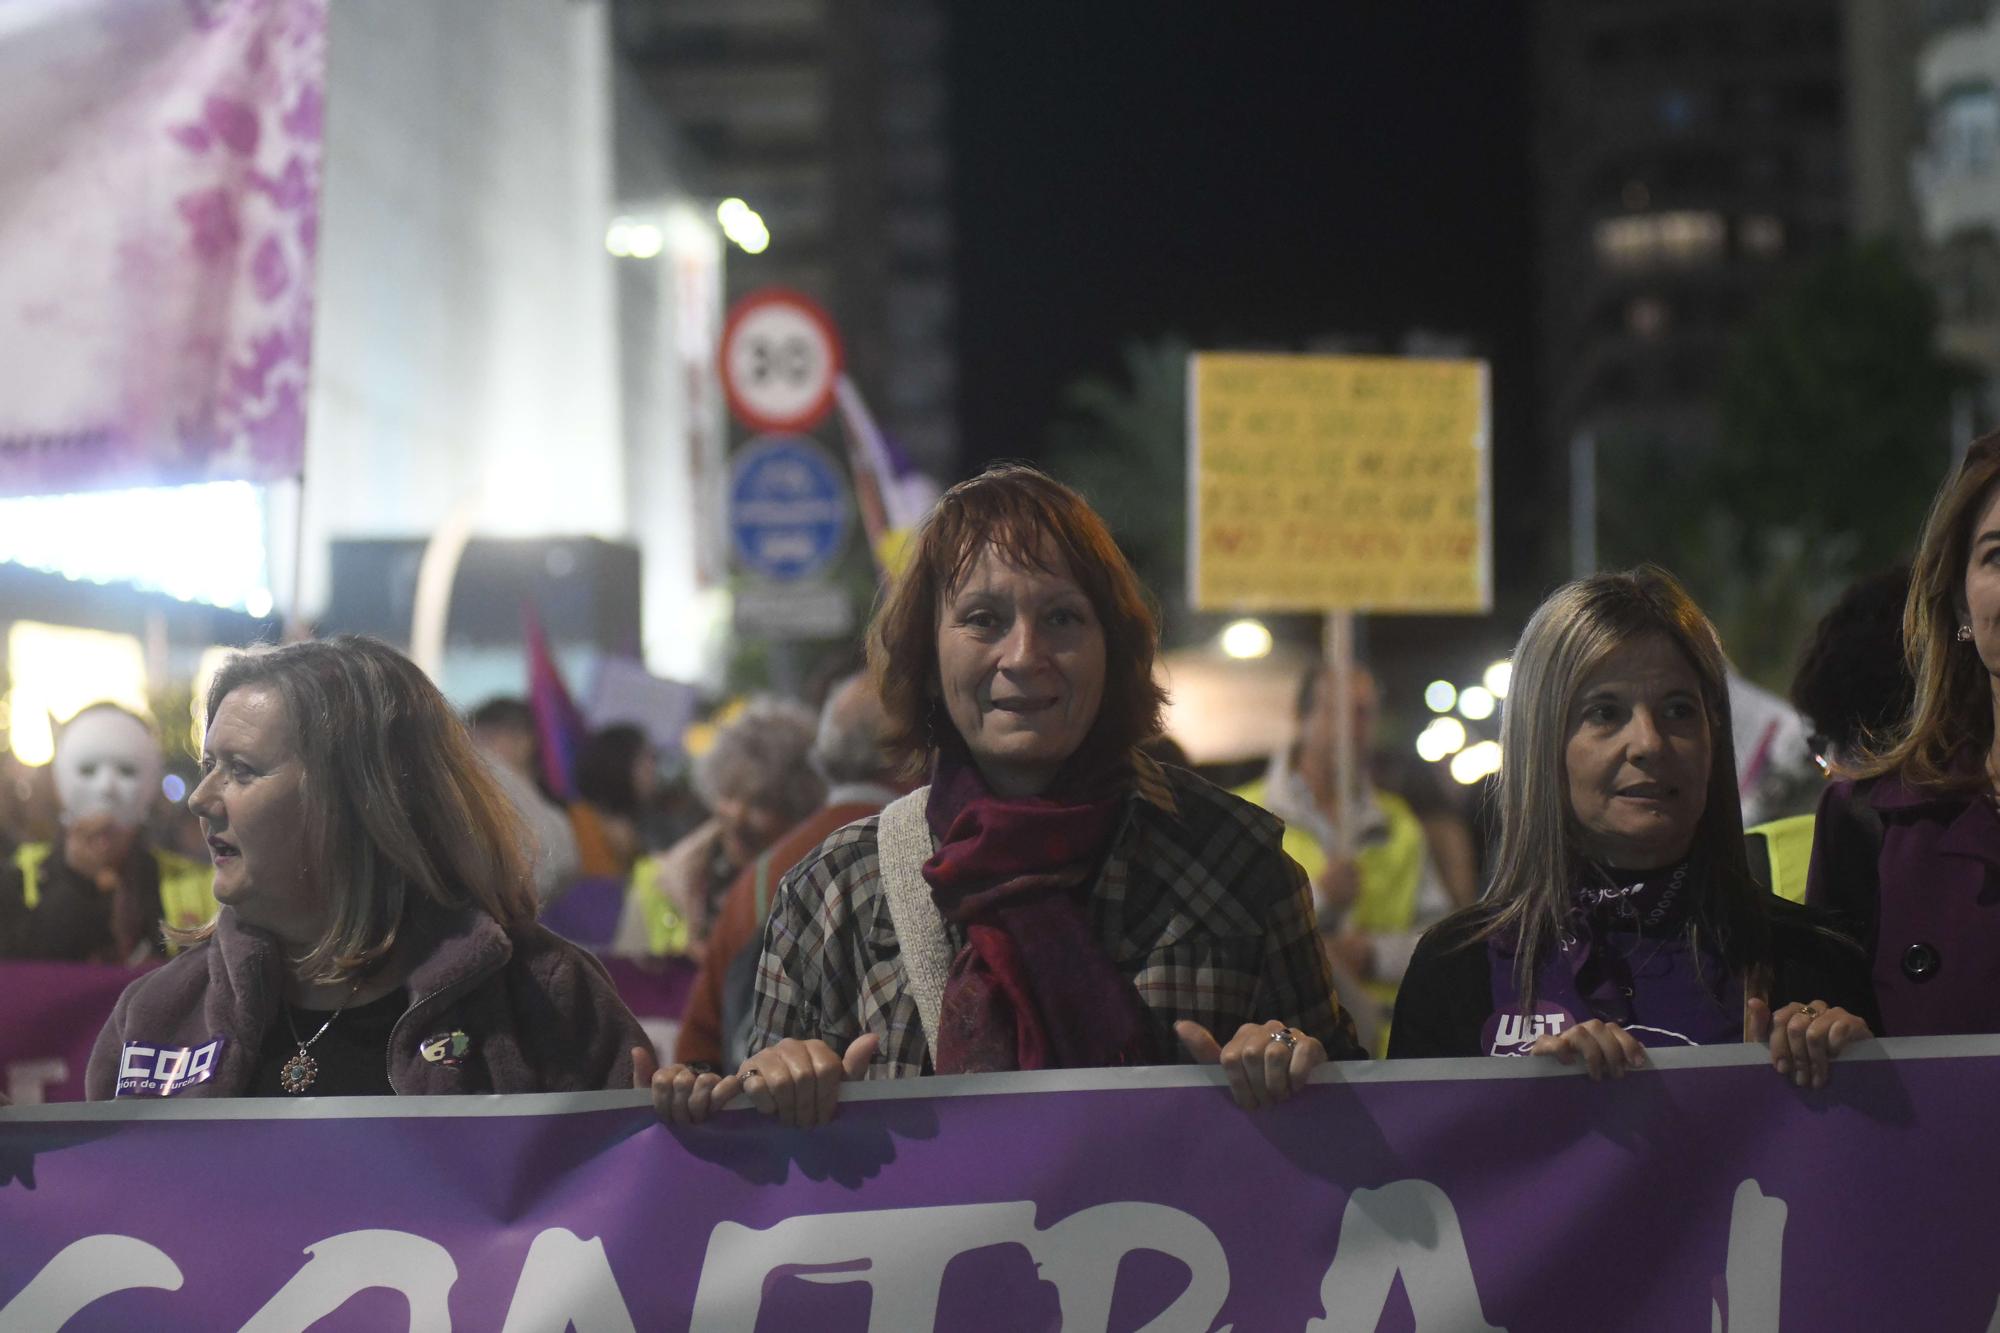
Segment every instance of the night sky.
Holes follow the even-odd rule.
[[[1066,385],[1081,374],[1115,372],[1124,341],[1175,332],[1202,346],[1302,347],[1305,339],[1338,333],[1375,337],[1390,352],[1411,327],[1467,336],[1494,363],[1497,509],[1528,482],[1534,416],[1527,4],[1522,0],[1451,4],[1143,5],[1090,3],[952,6],[951,108],[956,200],[961,443],[964,462],[1039,454]],[[1501,587],[1530,571],[1501,560]]]

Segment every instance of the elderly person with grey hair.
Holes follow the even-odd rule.
[[[737,874],[778,837],[821,804],[827,789],[806,759],[815,739],[816,722],[811,712],[795,702],[767,697],[755,699],[718,733],[712,747],[696,760],[692,774],[697,791],[711,812],[710,818],[665,852],[639,861],[612,947],[613,953],[630,956],[700,953],[722,897]]]
[[[823,708],[810,762],[827,784],[824,803],[744,867],[730,887],[715,915],[675,1047],[675,1060],[684,1066],[735,1066],[746,1056],[759,941],[779,881],[835,831],[874,814],[909,789],[885,743],[889,723],[879,696],[864,673],[850,676],[833,687]]]

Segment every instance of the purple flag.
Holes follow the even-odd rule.
[[[1810,1331],[1987,1328],[2000,1294],[1992,1237],[2000,1232],[2000,1145],[1986,1123],[2000,1098],[2000,1037],[1887,1042],[1849,1052],[1825,1092],[1800,1092],[1744,1046],[1654,1053],[1657,1067],[1600,1087],[1545,1061],[1491,1059],[1330,1068],[1294,1102],[1254,1115],[1236,1109],[1213,1070],[1173,1069],[973,1077],[851,1086],[831,1127],[789,1132],[746,1110],[681,1131],[658,1124],[638,1093],[561,1098],[366,1099],[312,1103],[164,1101],[0,1112],[0,1328],[94,1329],[753,1330],[1273,1330],[1342,1333],[1421,1329]]]
[[[321,167],[326,0],[10,0],[0,11],[0,289],[0,495],[285,477],[301,470]]]
[[[535,720],[544,785],[558,798],[565,801],[575,799],[574,763],[589,730],[563,679],[545,631],[532,605],[524,603],[522,612],[524,641],[529,677],[529,703]]]

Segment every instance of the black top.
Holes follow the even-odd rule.
[[[69,868],[59,837],[37,870],[38,902],[32,909],[27,906],[25,879],[13,854],[0,861],[0,958],[127,964],[117,947],[112,915],[122,894],[130,893],[127,909],[136,915],[132,926],[154,956],[165,952],[159,930],[162,914],[158,863],[143,838],[136,838],[119,870],[124,888],[118,893],[100,891],[94,880]]]
[[[1467,1057],[1489,1054],[1479,1046],[1482,1032],[1493,1011],[1491,955],[1484,939],[1474,938],[1487,910],[1478,906],[1452,915],[1426,932],[1415,949],[1395,1003],[1388,1058]],[[1859,947],[1814,927],[1820,915],[1785,899],[1771,899],[1773,981],[1771,998],[1773,1010],[1796,1001],[1820,1001],[1846,1009],[1867,1022],[1872,1032],[1881,1032],[1866,959]]]
[[[301,1094],[287,1093],[279,1082],[284,1064],[298,1053],[300,1040],[309,1040],[333,1014],[332,1010],[303,1009],[286,1003],[263,1038],[249,1086],[244,1095],[258,1097],[393,1095],[388,1072],[388,1043],[394,1025],[409,1008],[408,989],[402,987],[379,999],[346,1009],[306,1052],[318,1067],[312,1084]]]

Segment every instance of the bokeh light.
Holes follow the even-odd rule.
[[[1450,717],[1437,717],[1417,736],[1416,747],[1419,756],[1427,762],[1435,762],[1460,750],[1465,744],[1467,738],[1465,728],[1457,719]]]
[[[771,235],[762,217],[742,199],[731,197],[721,201],[716,210],[716,217],[728,239],[750,254],[760,254],[769,247]]]
[[[1489,740],[1470,745],[1453,756],[1450,766],[1451,776],[1461,784],[1470,785],[1500,771],[1502,755],[1499,744]]]
[[[653,222],[631,217],[617,217],[608,225],[605,242],[607,251],[617,258],[649,259],[658,256],[664,248],[665,238],[662,229]]]
[[[1242,660],[1258,659],[1268,656],[1273,647],[1273,637],[1265,625],[1255,619],[1243,619],[1229,624],[1222,632],[1220,639],[1222,650],[1231,658]]]
[[[91,703],[110,701],[144,717],[149,710],[144,652],[137,637],[126,634],[25,621],[14,621],[7,633],[9,743],[18,761],[34,767],[50,762],[54,753],[54,723],[63,722]]]

